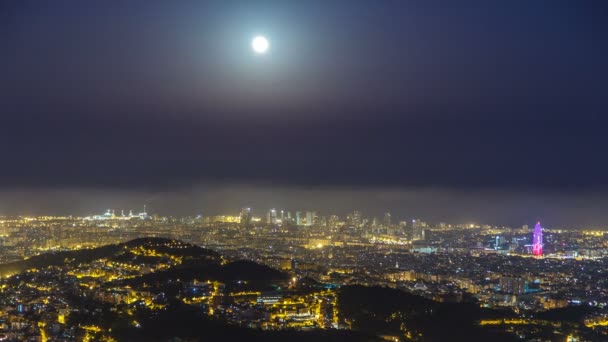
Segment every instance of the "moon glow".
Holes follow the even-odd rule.
[[[269,42],[265,37],[261,36],[257,36],[252,40],[251,45],[253,50],[258,54],[265,54],[269,48]]]

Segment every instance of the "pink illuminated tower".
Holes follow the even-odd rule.
[[[543,250],[542,228],[539,221],[537,223],[534,228],[533,236],[533,240],[532,251],[535,256],[542,256]]]

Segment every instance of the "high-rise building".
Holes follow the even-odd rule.
[[[312,226],[316,217],[316,212],[308,211],[306,213],[306,225],[308,226]]]
[[[391,216],[390,212],[386,212],[384,215],[383,224],[386,227],[390,227],[391,225]]]
[[[532,249],[532,253],[536,256],[542,256],[543,252],[543,247],[542,228],[539,221],[537,223],[534,228],[533,234]]]
[[[353,222],[351,222],[354,227],[359,228],[362,223],[362,219],[361,212],[356,210],[352,213],[351,220]]]
[[[413,220],[412,221],[412,240],[423,240],[425,239],[425,235],[424,228],[426,227],[426,223],[422,221],[419,219],[415,219]]]
[[[250,225],[252,217],[251,210],[251,208],[242,208],[240,214],[240,221],[241,225],[245,226],[245,227]]]
[[[299,211],[298,211],[294,214],[296,214],[296,225],[301,225],[303,224],[302,219],[302,213]]]
[[[276,224],[277,222],[277,215],[276,208],[275,210],[274,208],[267,212],[267,223],[270,224]]]
[[[524,279],[517,277],[500,277],[500,290],[505,293],[514,294],[521,294],[525,293],[525,283]]]
[[[333,230],[338,228],[339,218],[337,215],[331,215],[328,220],[328,224],[329,228]]]

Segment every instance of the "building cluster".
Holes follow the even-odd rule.
[[[600,313],[586,318],[589,328],[603,330],[608,319],[608,236],[601,230],[547,229],[537,224],[533,230],[526,226],[512,228],[472,224],[427,223],[420,219],[395,220],[389,212],[379,218],[365,218],[359,210],[345,215],[320,215],[314,211],[293,211],[270,209],[261,217],[255,216],[251,208],[243,208],[237,215],[181,217],[162,217],[145,213],[116,215],[114,211],[86,217],[0,217],[0,262],[7,263],[49,252],[87,249],[145,237],[162,237],[217,251],[228,260],[249,260],[286,272],[291,278],[274,290],[236,290],[228,284],[205,278],[180,281],[181,291],[173,296],[186,304],[202,308],[207,314],[242,326],[266,329],[328,329],[349,328],[338,312],[335,288],[351,284],[374,285],[396,288],[438,301],[475,301],[482,307],[499,308],[523,315],[564,307],[587,306],[596,308]],[[184,262],[178,254],[164,253],[152,247],[138,246],[128,250],[128,257],[100,258],[66,267],[34,268],[18,274],[1,273],[0,339],[98,338],[104,334],[100,327],[78,321],[82,315],[102,315],[86,305],[74,304],[74,296],[120,309],[133,325],[138,324],[135,312],[140,309],[161,310],[168,300],[167,292],[153,287],[133,286],[127,280],[169,269]],[[325,285],[313,291],[298,292],[298,288],[309,279]],[[186,248],[177,244],[169,248]]]

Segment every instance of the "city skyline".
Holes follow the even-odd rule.
[[[602,229],[607,227],[608,213],[603,209],[608,207],[608,198],[600,194],[560,195],[543,195],[523,193],[481,193],[429,191],[398,191],[394,189],[372,190],[320,190],[267,187],[224,187],[211,186],[185,191],[155,192],[113,192],[94,190],[76,190],[68,192],[56,190],[32,192],[24,195],[17,192],[0,192],[0,215],[71,215],[86,216],[100,213],[109,208],[124,210],[135,209],[138,213],[144,204],[160,215],[167,216],[184,216],[233,214],[243,207],[252,207],[257,215],[265,215],[266,210],[273,207],[277,208],[309,210],[342,215],[357,209],[369,216],[381,217],[387,211],[398,217],[407,218],[420,217],[431,222],[451,222],[464,223],[471,222],[501,226],[520,226],[541,220],[551,227],[576,228],[590,227]]]

